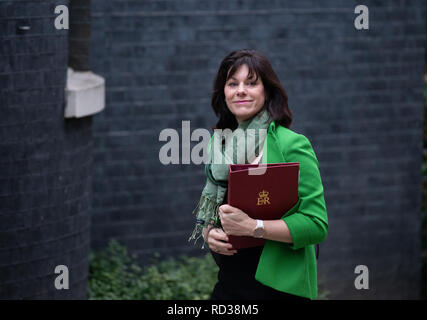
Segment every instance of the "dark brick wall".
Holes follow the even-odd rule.
[[[90,70],[89,62],[90,42],[90,19],[91,21],[90,10],[91,4],[90,0],[72,0],[69,4],[69,11],[73,14],[70,14],[69,25],[70,30],[69,37],[69,61],[68,65],[75,70],[80,71],[85,71]]]
[[[141,256],[141,263],[148,263],[150,254],[157,251],[165,255],[202,254],[200,249],[186,242],[195,220],[191,213],[196,204],[204,183],[203,166],[189,165],[162,166],[158,157],[163,142],[159,142],[159,132],[165,128],[180,128],[183,120],[191,120],[191,130],[201,127],[209,128],[216,122],[209,102],[213,79],[221,59],[232,50],[240,48],[255,48],[264,52],[272,63],[288,93],[290,106],[294,113],[293,130],[305,134],[311,141],[319,160],[330,224],[329,236],[321,246],[319,277],[333,298],[367,299],[415,298],[419,292],[421,200],[422,100],[426,11],[422,1],[364,1],[370,10],[370,30],[357,31],[354,26],[354,9],[359,1],[213,1],[195,0],[173,1],[114,1],[92,0],[92,43],[91,68],[107,78],[107,108],[94,122],[94,155],[92,248],[103,247],[109,238],[116,238]],[[356,265],[366,265],[370,272],[370,290],[355,290]]]
[[[64,93],[68,55],[68,31],[54,29],[55,5],[68,4],[68,1],[0,1],[0,291],[0,299],[84,299],[87,295],[88,256],[89,250],[91,174],[92,122],[91,117],[69,120],[64,119]],[[53,284],[57,275],[54,271],[57,265],[67,265],[69,270],[69,290],[57,290]],[[24,34],[16,34],[18,25],[27,25],[32,28]]]

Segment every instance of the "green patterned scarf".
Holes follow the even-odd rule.
[[[245,164],[252,163],[262,149],[265,139],[268,127],[271,120],[267,111],[264,107],[260,112],[248,120],[242,121],[234,131],[228,130],[224,130],[219,133],[216,131],[213,136],[212,142],[208,148],[208,153],[205,168],[205,172],[208,179],[198,204],[193,212],[197,211],[196,225],[189,241],[194,239],[196,244],[198,238],[201,236],[203,228],[211,224],[220,228],[220,222],[218,212],[218,208],[223,203],[227,191],[228,183],[229,164]]]

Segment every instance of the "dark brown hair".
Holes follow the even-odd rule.
[[[292,113],[288,107],[287,96],[285,91],[266,57],[261,53],[255,50],[244,49],[231,52],[225,57],[221,63],[215,80],[211,102],[212,107],[215,113],[219,118],[215,128],[220,129],[229,128],[233,130],[239,126],[235,117],[229,110],[225,101],[224,88],[227,81],[237,71],[239,67],[246,64],[249,70],[248,78],[254,75],[261,78],[264,87],[265,97],[265,106],[273,121],[282,126],[289,128],[292,122]]]

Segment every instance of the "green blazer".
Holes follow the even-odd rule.
[[[318,293],[317,282],[317,269],[314,245],[324,241],[328,232],[328,221],[322,182],[318,167],[318,161],[309,140],[303,135],[272,122],[268,128],[267,139],[267,159],[263,156],[262,163],[299,162],[300,174],[298,189],[299,202],[282,216],[290,231],[293,243],[285,243],[267,240],[259,261],[255,277],[258,281],[277,290],[304,297],[315,299]]]
[[[304,297],[315,299],[318,293],[317,282],[317,269],[314,245],[324,241],[328,232],[328,221],[322,182],[319,171],[317,158],[309,141],[305,136],[289,129],[271,122],[267,132],[267,153],[264,145],[262,163],[299,162],[300,174],[298,189],[299,200],[290,210],[283,214],[282,218],[286,223],[290,231],[293,242],[291,244],[268,240],[264,246],[258,265],[255,277],[258,281],[277,290]]]

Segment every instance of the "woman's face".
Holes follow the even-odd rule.
[[[248,78],[249,71],[248,66],[244,64],[235,72],[233,76],[229,78],[224,87],[225,101],[231,113],[235,115],[236,119],[239,123],[252,117],[259,112],[264,105],[265,99],[264,87],[260,77],[255,81],[256,77],[254,74],[252,78]]]

